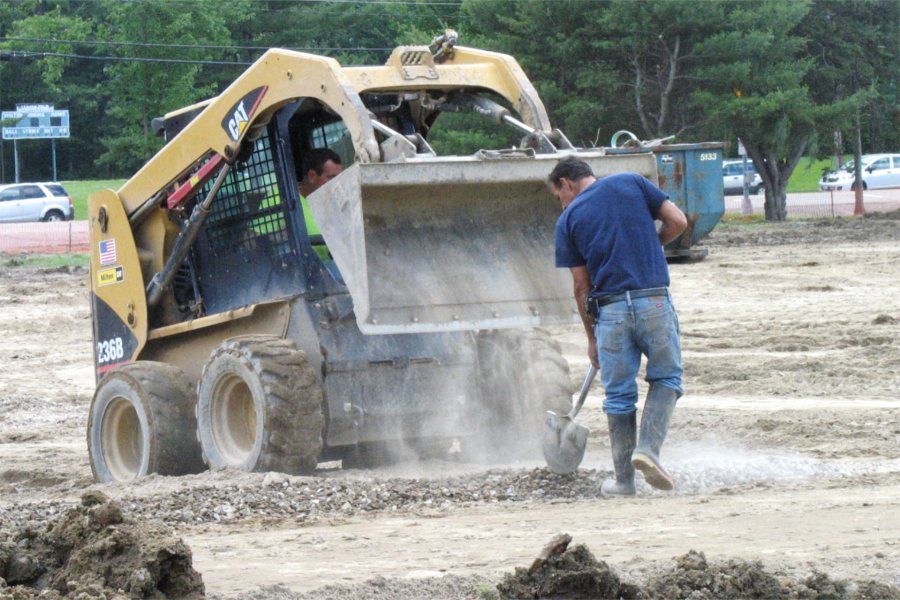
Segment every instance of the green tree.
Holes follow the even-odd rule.
[[[75,47],[72,42],[82,41],[91,35],[92,24],[78,17],[63,14],[60,7],[56,6],[52,11],[43,14],[29,16],[15,22],[10,29],[11,37],[56,39],[62,41],[44,49],[49,55],[35,60],[28,66],[40,76],[49,92],[58,94],[62,91],[60,86],[64,71],[71,64],[73,59],[58,55],[75,54]]]
[[[858,111],[863,145],[867,151],[888,150],[898,146],[898,57],[900,5],[896,0],[743,0],[704,0],[700,11],[696,2],[638,0],[463,0],[459,6],[422,0],[402,3],[288,2],[281,0],[119,1],[115,0],[21,0],[0,3],[0,49],[58,54],[26,61],[20,58],[0,62],[0,106],[7,111],[19,102],[47,102],[71,110],[72,138],[58,145],[62,173],[72,177],[130,174],[163,143],[148,130],[152,118],[219,93],[245,70],[243,66],[160,63],[145,60],[254,61],[269,47],[292,47],[333,56],[343,64],[380,64],[396,44],[425,44],[448,26],[460,31],[460,44],[509,53],[518,60],[538,90],[552,121],[578,145],[603,144],[618,129],[628,129],[648,138],[678,133],[680,141],[743,138],[768,186],[770,219],[783,217],[783,189],[799,155],[829,146],[833,130],[851,131]],[[444,115],[429,138],[441,152],[469,152],[481,147],[514,143],[519,134],[464,115]],[[46,143],[19,144],[26,168],[45,178]],[[10,151],[1,164],[11,172]]]
[[[808,40],[808,51],[816,62],[807,79],[812,92],[819,99],[832,102],[843,110],[835,110],[833,122],[828,124],[834,135],[834,154],[840,157],[848,148],[858,155],[864,150],[846,142],[862,136],[863,131],[856,131],[856,122],[864,129],[869,151],[881,151],[895,148],[900,141],[896,125],[898,116],[897,99],[898,69],[889,67],[900,58],[900,30],[900,4],[892,0],[860,0],[856,2],[817,0],[801,26],[801,32]],[[824,156],[831,144],[819,144],[817,155]]]
[[[815,62],[806,50],[806,41],[797,31],[809,11],[810,3],[806,1],[770,0],[748,0],[740,3],[728,3],[726,12],[731,28],[712,35],[698,45],[698,51],[706,55],[706,64],[700,71],[705,83],[694,92],[695,101],[706,107],[709,117],[726,131],[733,133],[742,141],[765,185],[765,213],[768,220],[786,219],[786,191],[789,178],[803,155],[814,142],[817,131],[834,116],[835,108],[831,103],[817,101],[810,92],[806,79]]]
[[[464,4],[468,27],[461,30],[464,43],[510,54],[518,60],[541,96],[552,122],[566,133],[575,144],[589,146],[606,139],[615,131],[636,124],[636,119],[624,118],[618,102],[607,102],[610,97],[614,98],[617,79],[611,66],[603,57],[603,32],[599,25],[606,3],[574,0],[542,1],[516,0],[468,0]]]
[[[725,0],[706,0],[699,11],[695,0],[671,0],[664,2],[652,0],[613,0],[602,13],[599,25],[602,33],[600,46],[609,64],[613,65],[618,83],[616,89],[627,95],[631,102],[630,109],[638,118],[643,136],[647,138],[660,138],[698,129],[704,122],[691,100],[691,92],[696,82],[693,71],[698,64],[697,45],[725,25]]]
[[[40,44],[22,41],[5,41],[0,46],[15,51],[13,58],[5,63],[0,76],[0,103],[4,110],[11,110],[17,103],[49,103],[60,109],[68,109],[72,118],[78,119],[86,114],[84,108],[91,101],[79,92],[79,85],[84,79],[84,74],[73,69],[80,61],[69,57],[75,53],[77,43],[91,35],[92,23],[67,12],[59,4],[41,13],[47,6],[23,3],[17,6],[23,10],[8,21],[0,15],[0,31],[13,40],[27,39],[52,39],[60,41],[50,44]],[[49,157],[51,143],[46,140],[28,140],[17,144],[22,179],[49,179],[52,174]],[[86,144],[82,141],[71,138],[56,141],[57,153],[60,173],[71,173]],[[81,124],[70,120],[70,125],[74,130]],[[4,164],[4,179],[9,172]]]
[[[123,45],[111,50],[124,60],[108,62],[103,69],[109,80],[105,90],[108,117],[99,140],[105,150],[97,159],[97,165],[107,165],[113,173],[130,174],[160,148],[163,141],[151,132],[151,120],[168,112],[197,102],[217,93],[215,85],[202,77],[203,67],[199,64],[169,64],[152,60],[173,58],[172,48],[154,46]],[[227,24],[245,19],[249,13],[246,0],[199,0],[189,3],[174,3],[163,0],[148,0],[138,3],[106,0],[107,19],[98,32],[103,39],[130,43],[181,45],[176,56],[182,60],[205,61],[219,60],[222,50],[203,46],[227,46],[231,39]]]

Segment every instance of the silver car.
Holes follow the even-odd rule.
[[[883,188],[900,187],[900,154],[873,154],[861,156],[863,190]],[[852,160],[839,170],[827,174],[819,181],[819,188],[824,191],[835,190],[849,190],[854,189],[854,164]]]
[[[18,184],[0,185],[0,222],[62,221],[72,220],[74,216],[74,209],[71,197],[60,183],[20,183]]]
[[[742,160],[727,160],[722,162],[723,172],[723,185],[725,195],[743,194],[744,168]],[[748,160],[747,164],[748,186],[750,194],[757,194],[764,188],[762,178],[755,170],[754,164]]]

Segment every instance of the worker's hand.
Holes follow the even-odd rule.
[[[596,340],[591,339],[593,340],[589,340],[588,356],[592,365],[596,368],[599,368],[598,353],[596,344]]]

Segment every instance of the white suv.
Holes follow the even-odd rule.
[[[893,187],[900,187],[900,154],[873,154],[861,156],[863,190]],[[819,182],[819,188],[824,191],[835,190],[851,190],[854,186],[854,164],[852,160],[843,167],[837,171],[826,174]]]
[[[74,219],[74,209],[71,197],[60,183],[19,183],[21,184],[0,185],[0,222],[62,221]]]
[[[724,191],[725,195],[743,194],[743,160],[727,160],[722,162]],[[747,170],[750,178],[749,183],[749,194],[758,194],[763,187],[763,183],[760,175],[756,172],[752,162],[748,159],[747,164]]]

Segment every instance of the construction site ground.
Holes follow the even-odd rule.
[[[36,269],[20,266],[13,255],[3,255],[0,272],[0,532],[57,518],[90,490],[117,500],[128,519],[165,525],[190,548],[208,596],[216,598],[488,598],[504,576],[529,563],[555,534],[566,532],[615,569],[621,579],[642,585],[693,549],[709,560],[758,561],[778,578],[802,578],[819,571],[833,577],[900,585],[900,212],[855,219],[719,226],[707,242],[707,260],[670,265],[683,338],[686,395],[679,402],[662,456],[678,483],[674,493],[655,492],[640,482],[637,498],[612,500],[599,497],[600,482],[612,471],[605,416],[601,412],[602,389],[596,383],[579,420],[592,428],[587,454],[578,474],[564,478],[550,474],[539,459],[511,465],[440,460],[417,462],[401,450],[395,464],[368,470],[342,470],[339,463],[324,463],[314,478],[218,471],[177,478],[153,476],[130,484],[93,484],[85,440],[87,413],[94,387],[88,276],[83,268]],[[587,367],[586,344],[580,325],[552,330],[570,364],[573,383],[580,383]]]

